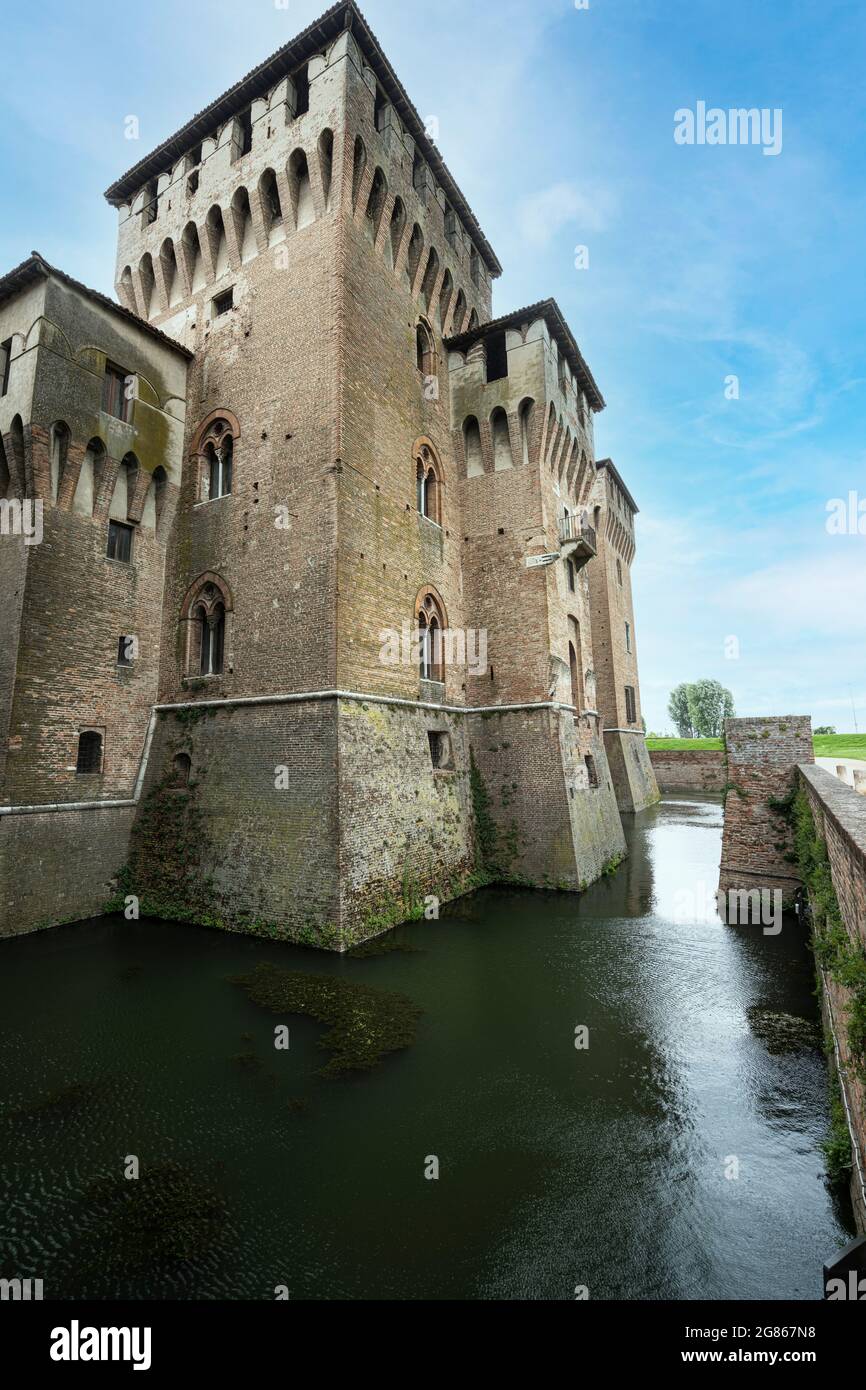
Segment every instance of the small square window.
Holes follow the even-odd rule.
[[[221,316],[229,312],[233,309],[233,287],[214,297],[212,301],[212,312],[214,318]]]
[[[108,534],[107,557],[113,559],[127,563],[131,563],[133,527],[110,519]]]
[[[428,738],[432,765],[434,769],[445,770],[454,770],[454,760],[450,735],[447,732],[428,730]]]
[[[137,394],[137,381],[134,375],[111,363],[106,363],[105,374],[103,382],[102,411],[129,424],[132,412],[132,406]]]
[[[76,768],[77,775],[89,775],[98,774],[102,771],[103,753],[103,741],[101,733],[93,730],[87,730],[79,733]]]

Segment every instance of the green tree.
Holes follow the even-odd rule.
[[[671,693],[668,705],[668,713],[676,726],[679,737],[684,738],[694,737],[694,731],[688,697],[689,686],[685,683],[680,683]]]
[[[835,735],[837,731],[834,726],[819,726],[812,731],[816,735]]]
[[[725,718],[734,717],[734,704],[732,694],[717,681],[712,679],[703,679],[687,686],[687,700],[691,723],[698,737],[718,737],[722,732]]]

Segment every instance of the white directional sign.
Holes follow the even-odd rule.
[[[527,556],[525,560],[526,567],[540,567],[549,565],[557,562],[560,558],[559,552],[555,552],[532,556]]]

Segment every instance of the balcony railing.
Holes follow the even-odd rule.
[[[597,538],[596,531],[583,516],[573,514],[561,517],[559,531],[560,549],[563,555],[571,559],[573,563],[579,566],[587,562],[597,554]]]

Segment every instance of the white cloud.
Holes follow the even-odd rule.
[[[572,182],[561,181],[526,198],[517,207],[517,226],[522,239],[537,249],[546,249],[564,226],[573,225],[580,235],[603,230],[614,206],[614,198],[608,189],[583,185],[580,189]]]
[[[827,539],[818,552],[807,553],[805,549],[796,558],[764,567],[731,582],[719,593],[719,601],[754,628],[763,622],[767,624],[769,637],[787,633],[801,643],[796,660],[816,655],[809,638],[851,638],[851,666],[862,663],[862,643],[866,634],[866,538],[841,536]]]

